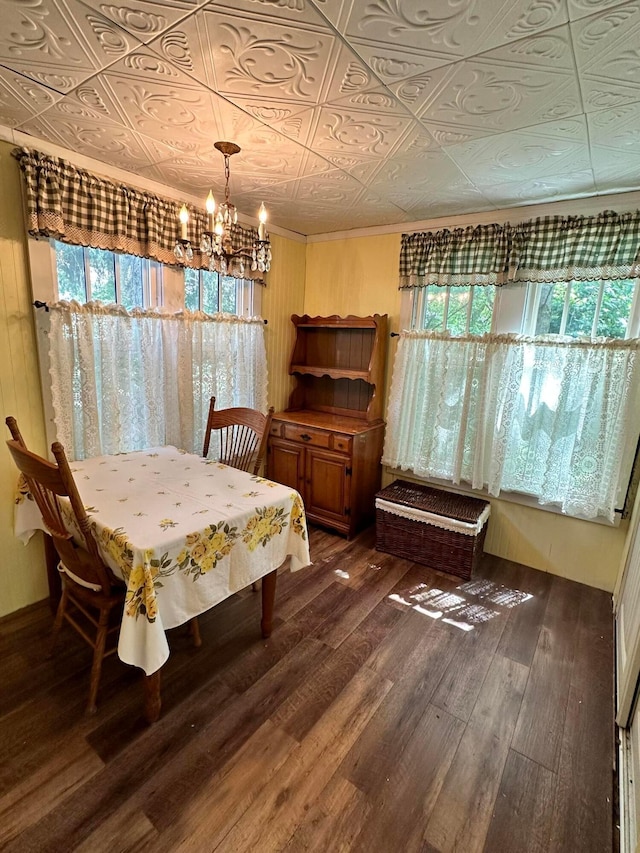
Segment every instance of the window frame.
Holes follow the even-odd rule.
[[[164,265],[154,260],[142,257],[142,290],[143,300],[142,305],[132,307],[148,308],[159,307],[163,306],[163,273]],[[121,257],[140,257],[110,250],[96,249],[100,251],[110,252],[114,259],[115,304],[122,304],[121,277]],[[80,246],[83,256],[83,264],[85,280],[85,301],[89,303],[93,299],[91,279],[90,247]],[[60,298],[57,268],[57,244],[61,242],[50,237],[49,243],[51,248],[54,276],[53,286],[56,302]]]
[[[227,276],[236,280],[236,309],[235,316],[249,317],[261,315],[261,307],[262,287],[250,279],[243,279]],[[204,290],[203,273],[210,272],[218,276],[218,307],[222,301],[222,279],[227,277],[218,272],[205,269],[184,267],[182,271],[182,278],[184,295],[184,306],[186,310],[186,285],[185,276],[187,269],[191,269],[198,273],[198,311],[204,311]]]
[[[523,281],[495,287],[495,292],[492,322],[488,334],[522,334],[534,337],[542,286],[551,282],[539,282]],[[400,315],[401,328],[420,331],[425,329],[416,323],[424,314],[424,302],[427,290],[426,286],[403,290]],[[640,336],[640,277],[635,279],[635,288],[624,340]],[[566,288],[564,317],[566,317],[570,288]],[[604,288],[604,283],[601,279],[599,306]],[[467,325],[471,310],[472,299],[470,299],[467,314]],[[594,316],[592,331],[599,317]]]

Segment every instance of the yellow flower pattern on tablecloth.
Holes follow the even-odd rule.
[[[126,532],[120,527],[114,530],[104,527],[99,532],[95,531],[99,546],[113,559],[122,571],[124,578],[128,579],[133,569],[133,552],[129,543]]]
[[[212,570],[221,560],[229,555],[239,535],[236,527],[232,527],[225,522],[221,522],[216,525],[210,525],[201,532],[187,534],[186,541],[187,546],[178,556],[176,563],[179,570],[185,572],[195,580]]]
[[[24,475],[21,473],[16,487],[15,498],[15,504],[18,505],[22,504],[27,499],[33,501],[33,497],[31,494]]]
[[[248,521],[242,533],[243,542],[247,544],[249,551],[254,551],[260,545],[265,546],[270,539],[281,533],[284,528],[289,525],[284,515],[284,507],[268,506],[270,507],[256,508],[255,514]]]
[[[290,516],[291,529],[305,541],[307,535],[306,524],[306,520],[303,503],[299,495],[295,492],[291,494],[292,502],[292,506]]]
[[[133,617],[144,616],[150,622],[154,622],[157,616],[157,602],[155,589],[160,569],[159,561],[152,559],[152,551],[145,551],[143,562],[135,565],[128,578],[128,585],[125,602],[125,611],[127,616]]]

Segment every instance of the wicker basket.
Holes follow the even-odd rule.
[[[398,480],[376,494],[376,549],[467,579],[476,567],[482,553],[490,507],[488,502],[475,498],[456,494],[404,481]]]

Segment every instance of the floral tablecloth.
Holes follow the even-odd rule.
[[[142,668],[148,675],[159,669],[170,654],[164,630],[180,625],[282,565],[288,557],[292,572],[311,564],[303,503],[298,493],[289,488],[169,446],[144,451],[95,458],[71,464],[78,489],[90,517],[105,561],[128,585],[118,653],[121,660]],[[37,507],[24,488],[19,491],[16,503],[15,533],[25,541],[43,524]]]

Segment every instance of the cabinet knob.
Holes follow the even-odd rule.
[[[310,441],[312,437],[310,435],[306,434],[301,434],[300,436],[301,440],[306,441]]]

